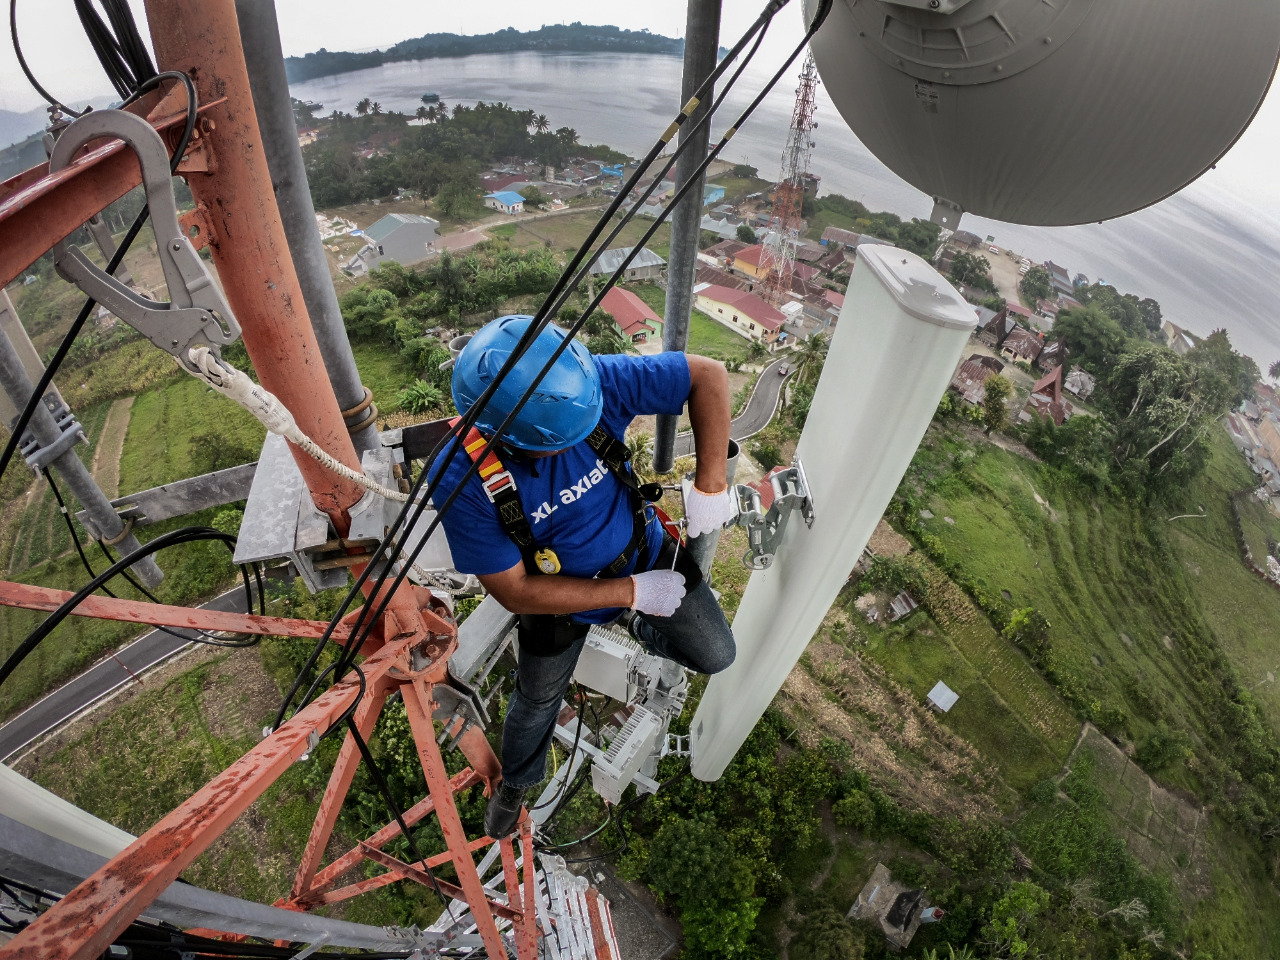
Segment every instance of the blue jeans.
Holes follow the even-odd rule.
[[[515,788],[528,789],[545,780],[546,759],[559,713],[585,640],[585,634],[560,655],[533,656],[520,649],[516,686],[509,703],[502,737],[502,765],[504,781]],[[631,628],[634,636],[647,651],[674,661],[697,673],[716,674],[732,664],[736,651],[733,635],[716,598],[704,581],[687,594],[671,618],[637,614]],[[655,568],[671,567],[670,541],[661,552]]]

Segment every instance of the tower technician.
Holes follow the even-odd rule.
[[[488,454],[483,449],[567,334],[558,327],[547,326],[503,381],[464,440],[467,456],[441,457],[431,468],[446,493],[456,488],[475,458],[482,462],[442,521],[457,570],[474,575],[505,608],[519,616],[518,676],[505,719],[502,740],[502,780],[487,808],[483,825],[490,837],[506,837],[518,822],[525,794],[545,778],[545,762],[557,717],[590,625],[624,620],[640,645],[691,670],[712,674],[728,668],[735,656],[733,636],[718,603],[699,571],[657,518],[650,503],[662,493],[656,485],[641,485],[632,471],[623,435],[635,416],[682,413],[687,400],[698,460],[694,486],[686,504],[687,535],[698,536],[722,527],[733,513],[725,473],[731,426],[728,373],[719,361],[673,352],[650,356],[594,356],[578,341],[565,350]],[[460,415],[465,414],[498,374],[532,320],[527,316],[506,316],[490,322],[473,337],[456,360],[451,392]]]

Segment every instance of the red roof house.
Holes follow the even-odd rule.
[[[615,286],[606,293],[601,303],[602,309],[614,318],[615,323],[625,336],[634,343],[647,343],[649,337],[660,333],[664,323],[643,300],[630,291]]]

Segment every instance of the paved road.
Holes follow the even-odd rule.
[[[115,658],[108,656],[91,668],[0,726],[0,760],[7,760],[47,732],[120,687],[137,682],[124,667],[138,674],[188,646],[190,642],[154,629],[115,654]],[[238,586],[202,605],[201,609],[246,613],[243,586]]]
[[[777,359],[764,368],[759,377],[754,391],[742,413],[731,424],[731,438],[740,441],[754,435],[768,425],[776,410],[782,388],[788,378],[778,374],[779,365],[793,362],[795,357],[788,355]],[[678,457],[693,455],[694,449],[692,433],[684,433],[677,437],[674,454]]]

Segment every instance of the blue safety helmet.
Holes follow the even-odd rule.
[[[503,439],[514,447],[528,451],[549,452],[570,447],[586,438],[598,424],[603,404],[600,376],[586,347],[574,340],[555,362],[504,433]],[[465,414],[495,379],[534,318],[528,316],[512,315],[493,320],[476,333],[457,358],[452,378],[452,395],[459,414]],[[494,435],[558,346],[568,337],[564,329],[549,324],[529,347],[486,404],[475,424],[483,433]]]

